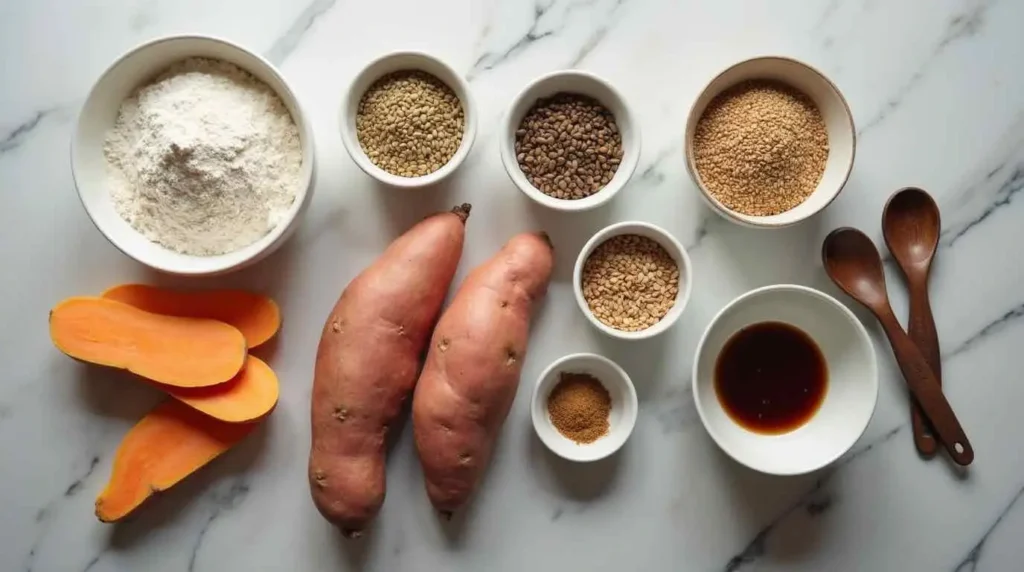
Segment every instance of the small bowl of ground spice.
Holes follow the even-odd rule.
[[[685,151],[688,170],[709,206],[726,219],[745,226],[771,228],[788,226],[809,218],[829,205],[838,195],[846,183],[854,162],[856,134],[850,109],[839,89],[818,70],[792,59],[781,57],[759,57],[733,65],[715,77],[697,98],[689,114],[685,136]]]
[[[452,173],[468,155],[474,141],[477,121],[475,107],[466,81],[449,66],[438,58],[421,52],[403,51],[388,54],[371,62],[356,76],[343,99],[339,115],[340,128],[343,144],[354,161],[364,172],[381,182],[396,187],[414,188],[427,186],[438,182]]]
[[[632,433],[637,417],[638,407],[635,389],[627,373],[614,362],[600,355],[581,353],[565,356],[555,361],[540,376],[533,392],[531,408],[531,416],[537,436],[553,453],[568,460],[582,462],[595,461],[609,456],[618,451]]]
[[[583,247],[577,259],[574,270],[575,295],[582,312],[597,329],[614,338],[630,340],[646,339],[663,332],[673,325],[682,313],[689,299],[692,287],[692,272],[689,257],[682,245],[667,231],[649,223],[633,221],[613,224],[595,234]]]
[[[500,151],[503,164],[514,184],[527,196],[543,206],[562,211],[584,211],[603,205],[624,187],[634,172],[639,158],[641,145],[638,125],[620,93],[608,81],[588,72],[572,70],[550,73],[532,82],[514,99],[504,121],[504,130],[500,139]]]

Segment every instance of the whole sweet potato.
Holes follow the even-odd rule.
[[[522,365],[526,355],[530,319],[534,305],[545,294],[553,266],[553,250],[545,234],[521,234],[512,238],[499,253],[468,276],[435,328],[425,365],[414,394],[412,418],[416,445],[425,476],[427,493],[433,505],[446,516],[464,504],[474,490],[490,459],[495,441],[516,395]]]
[[[379,259],[348,284],[327,319],[317,351],[311,407],[312,439],[308,474],[313,501],[322,515],[351,537],[359,536],[382,506],[385,495],[385,438],[416,382],[424,350],[456,270],[464,242],[464,226],[471,206],[463,205],[448,212],[426,218],[393,242]]]

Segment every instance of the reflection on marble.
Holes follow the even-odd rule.
[[[68,2],[8,2],[0,11],[0,53],[5,54],[0,99],[0,261],[4,330],[0,332],[0,509],[0,570],[50,571],[175,570],[700,570],[1018,570],[1022,559],[1024,460],[1019,451],[1024,294],[1024,78],[1017,55],[1024,53],[1024,3],[1008,0],[702,2],[661,0],[387,0],[273,0]],[[92,515],[92,500],[104,485],[118,440],[160,397],[127,376],[74,364],[50,347],[44,316],[57,299],[135,280],[179,285],[195,283],[149,273],[120,254],[92,227],[75,196],[67,154],[74,118],[93,80],[123,50],[159,35],[187,32],[221,35],[261,52],[281,68],[314,120],[320,165],[314,202],[299,232],[281,251],[253,269],[197,285],[245,286],[272,294],[283,308],[285,328],[266,356],[282,378],[281,403],[263,428],[226,456],[157,499],[127,523],[103,526]],[[315,513],[305,481],[311,365],[323,318],[342,287],[402,229],[429,212],[463,201],[475,204],[460,276],[517,231],[541,227],[551,234],[558,248],[555,281],[538,316],[519,394],[484,485],[470,508],[451,523],[438,522],[426,499],[408,425],[396,441],[389,464],[388,500],[372,534],[360,543],[346,543]],[[721,455],[700,427],[689,388],[693,349],[710,318],[734,296],[759,285],[794,281],[837,294],[819,267],[818,252],[823,235],[838,225],[860,226],[880,243],[880,210],[891,191],[910,184],[930,190],[942,208],[943,232],[931,289],[943,352],[945,391],[972,439],[978,459],[967,473],[915,456],[910,435],[906,392],[878,328],[856,307],[875,337],[883,377],[876,415],[861,441],[838,464],[813,475],[782,480],[751,473]],[[834,80],[849,100],[858,128],[857,163],[845,192],[824,214],[795,228],[765,233],[736,227],[706,210],[682,165],[681,131],[692,99],[717,71],[742,58],[765,53],[786,54],[815,65]],[[503,173],[495,140],[500,118],[517,90],[542,73],[565,67],[588,69],[614,82],[634,108],[643,132],[643,155],[631,183],[611,205],[574,217],[540,210],[524,200]],[[424,193],[397,193],[378,188],[347,159],[334,126],[340,95],[362,64],[387,50],[418,47],[442,56],[469,78],[482,115],[477,145],[452,183]],[[578,312],[568,283],[576,253],[591,234],[612,221],[645,219],[673,231],[691,253],[697,279],[689,307],[678,325],[662,338],[632,345],[601,338]],[[531,433],[527,399],[535,378],[551,360],[572,351],[598,351],[621,363],[636,381],[641,412],[632,441],[614,458],[593,465],[575,466],[551,457]],[[901,316],[907,305],[899,275],[889,263],[890,293]]]

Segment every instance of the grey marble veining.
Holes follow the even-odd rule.
[[[9,2],[0,9],[0,54],[5,54],[0,102],[0,286],[6,327],[0,332],[0,509],[0,571],[408,570],[879,571],[1018,571],[1024,552],[1024,457],[1020,456],[1024,322],[1024,140],[1023,3],[1012,0],[698,2],[663,0],[388,0],[103,1]],[[345,543],[312,507],[305,480],[311,367],[323,318],[345,283],[411,221],[460,201],[474,203],[460,277],[517,231],[543,227],[558,246],[554,283],[535,323],[520,390],[485,482],[470,509],[449,524],[437,520],[426,498],[407,423],[388,462],[388,499],[371,535],[360,543]],[[967,473],[918,459],[912,447],[906,392],[883,338],[866,313],[854,307],[874,335],[882,374],[878,408],[866,434],[840,462],[816,474],[782,480],[754,474],[723,456],[702,430],[689,389],[693,350],[707,322],[727,301],[753,287],[780,282],[807,284],[839,296],[819,267],[820,240],[840,224],[861,227],[881,245],[880,212],[890,192],[910,184],[930,190],[942,208],[943,232],[931,288],[943,355],[944,389],[973,442],[978,459]],[[319,164],[315,198],[300,230],[277,255],[233,276],[196,282],[154,275],[121,255],[91,226],[75,195],[67,153],[73,122],[92,82],[123,50],[160,35],[185,32],[224,36],[263,54],[280,67],[314,121]],[[129,281],[252,288],[272,294],[283,308],[284,328],[269,360],[282,381],[281,402],[267,423],[234,450],[146,506],[129,522],[104,526],[93,517],[93,500],[105,484],[119,439],[160,397],[125,376],[73,363],[49,345],[45,314],[58,299]],[[858,128],[857,162],[844,194],[820,216],[797,227],[765,233],[736,227],[704,208],[683,165],[681,137],[689,105],[713,74],[739,59],[769,53],[790,55],[822,69],[845,92]],[[607,208],[575,217],[532,208],[504,175],[495,140],[501,117],[516,92],[540,74],[567,66],[593,71],[614,82],[634,109],[643,135],[643,153],[631,184]],[[346,157],[335,126],[341,93],[363,64],[387,50],[420,48],[440,55],[469,78],[482,115],[476,146],[454,181],[427,193],[393,193],[378,188]],[[643,219],[670,229],[689,249],[696,275],[693,297],[680,323],[660,339],[638,344],[612,343],[591,329],[576,307],[568,281],[577,251],[591,234],[612,221]],[[621,363],[637,384],[641,415],[629,444],[614,458],[586,467],[553,459],[531,432],[527,400],[537,375],[553,359],[573,351],[598,351]],[[889,288],[898,315],[907,312],[901,277],[888,261]]]

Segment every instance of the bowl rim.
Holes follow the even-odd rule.
[[[618,452],[629,439],[635,427],[639,412],[639,404],[635,386],[627,372],[617,363],[609,358],[600,354],[585,352],[578,352],[565,355],[556,359],[547,366],[537,378],[532,391],[530,405],[531,419],[535,435],[552,453],[559,457],[573,462],[586,463],[602,460]],[[538,427],[544,422],[543,416],[547,409],[540,402],[541,397],[540,393],[545,381],[559,368],[569,363],[588,360],[600,362],[612,369],[616,373],[614,384],[625,388],[627,396],[625,407],[626,421],[619,433],[622,437],[603,454],[592,456],[575,456],[567,454],[545,439]],[[585,445],[578,448],[581,453],[589,448]],[[559,438],[568,440],[564,436],[558,434]],[[608,384],[605,380],[601,379],[602,384]]]
[[[640,127],[635,114],[620,90],[609,81],[596,73],[577,69],[562,69],[545,73],[532,80],[517,93],[508,106],[502,120],[498,139],[500,156],[507,175],[520,191],[535,202],[553,210],[565,212],[583,212],[595,209],[606,204],[628,185],[637,168],[642,149]],[[617,185],[610,183],[595,193],[583,199],[560,199],[547,195],[531,184],[519,167],[512,144],[519,123],[512,115],[531,91],[546,83],[565,77],[569,77],[596,84],[609,92],[622,111],[621,115],[613,113],[621,131],[622,125],[628,125],[633,133],[633,145],[623,148],[623,158],[616,172],[622,171],[625,175]]]
[[[733,299],[720,309],[707,325],[699,340],[695,350],[691,370],[691,390],[698,415],[705,430],[721,451],[738,463],[760,473],[781,476],[796,476],[814,472],[830,465],[852,449],[865,432],[877,408],[879,385],[878,361],[871,338],[865,326],[847,306],[829,294],[807,286],[783,283],[758,287],[743,293]],[[835,308],[845,317],[868,354],[869,358],[866,368],[866,376],[872,401],[870,410],[857,430],[856,435],[849,443],[837,448],[836,453],[819,465],[798,470],[784,471],[770,471],[749,463],[734,451],[726,447],[717,431],[710,424],[702,404],[698,374],[702,352],[709,335],[720,320],[727,312],[752,299],[770,292],[786,291],[815,297]]]
[[[477,108],[468,81],[442,58],[426,51],[411,49],[388,51],[367,61],[351,79],[343,92],[337,114],[337,123],[342,143],[353,162],[366,174],[383,184],[399,188],[421,188],[433,185],[448,177],[463,163],[470,153],[475,142],[477,126]],[[462,106],[464,115],[464,128],[462,140],[454,155],[436,171],[417,177],[403,177],[387,172],[373,163],[362,149],[356,132],[349,124],[350,115],[348,111],[353,101],[359,102],[372,83],[387,74],[379,74],[371,79],[362,93],[354,93],[357,86],[371,74],[371,70],[389,60],[403,57],[429,61],[444,70],[451,78],[442,78],[422,68],[414,66],[402,69],[421,71],[437,78],[456,94]],[[450,79],[454,79],[455,85],[451,85]]]
[[[707,81],[691,102],[684,128],[683,154],[687,171],[705,203],[714,211],[731,222],[748,228],[767,229],[780,229],[796,225],[822,212],[836,200],[847,184],[856,160],[857,142],[857,132],[852,111],[846,98],[834,81],[816,67],[793,57],[773,54],[766,54],[743,59],[724,67]],[[693,155],[693,143],[689,127],[695,126],[700,117],[695,117],[697,103],[707,95],[709,88],[721,77],[737,68],[766,60],[775,60],[794,64],[807,70],[816,75],[828,85],[842,105],[851,137],[851,154],[841,181],[826,202],[819,208],[799,218],[775,222],[760,220],[769,217],[757,217],[750,215],[743,215],[727,207],[710,194],[700,177],[695,165]],[[714,94],[716,96],[733,85],[733,84]]]
[[[145,266],[164,273],[181,276],[207,276],[220,275],[241,269],[262,259],[278,248],[295,230],[294,226],[305,212],[312,198],[316,171],[315,139],[309,117],[294,89],[277,67],[260,54],[223,37],[203,34],[186,33],[164,35],[141,42],[121,53],[97,76],[78,110],[71,136],[69,149],[72,177],[77,196],[93,226],[118,250],[126,256]],[[265,235],[254,243],[264,242],[262,246],[244,258],[201,269],[181,268],[174,265],[144,259],[133,254],[107,231],[98,220],[82,192],[82,180],[78,172],[81,150],[79,145],[85,110],[96,95],[101,84],[108,79],[111,73],[128,59],[143,51],[165,43],[191,40],[210,41],[247,54],[264,66],[266,71],[280,82],[283,92],[264,82],[282,101],[290,102],[294,110],[288,110],[301,134],[300,142],[303,164],[309,163],[307,174],[299,182],[294,201],[286,216]],[[238,250],[210,257],[175,253],[181,256],[199,259],[230,258]],[[240,65],[228,62],[253,75],[251,70]],[[139,233],[140,240],[152,241]],[[174,252],[161,245],[157,245],[169,251]],[[132,88],[137,90],[141,83]]]
[[[645,221],[628,220],[611,224],[595,232],[579,251],[573,270],[573,291],[578,307],[593,326],[603,333],[615,339],[632,341],[649,339],[670,329],[678,320],[685,310],[691,297],[694,279],[691,260],[684,246],[670,233],[662,227]],[[604,324],[594,316],[583,295],[582,286],[582,273],[585,262],[597,246],[617,235],[630,234],[630,230],[638,227],[646,229],[661,238],[656,240],[675,261],[680,273],[680,281],[685,279],[685,283],[677,293],[675,302],[669,313],[658,322],[646,329],[634,332],[621,331]],[[680,254],[678,258],[671,252],[673,248]],[[667,249],[665,242],[672,247]]]

